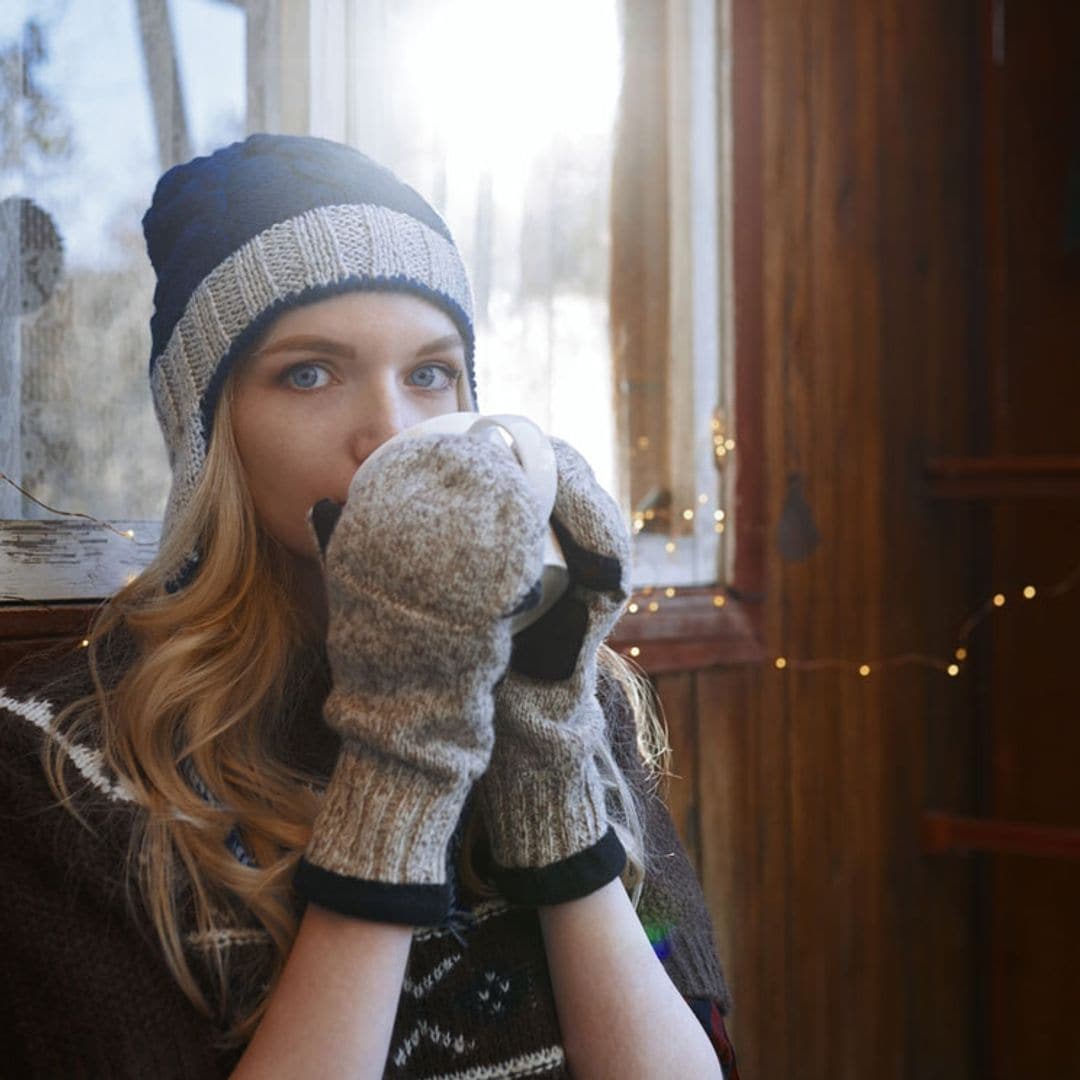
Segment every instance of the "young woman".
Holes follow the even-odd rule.
[[[358,152],[320,139],[259,135],[171,170],[160,181],[143,225],[157,277],[150,384],[174,471],[158,558],[103,608],[84,652],[0,691],[0,932],[4,958],[0,1060],[18,1077],[573,1076],[705,1077],[735,1074],[721,1015],[729,1005],[704,903],[639,746],[653,744],[646,699],[605,641],[628,593],[629,539],[616,507],[573,448],[555,440],[559,479],[554,521],[572,583],[556,607],[512,639],[509,616],[535,603],[544,524],[516,463],[483,439],[432,434],[396,444],[356,471],[393,434],[435,414],[475,408],[471,298],[465,270],[445,224],[418,194]]]

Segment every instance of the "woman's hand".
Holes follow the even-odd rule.
[[[480,436],[429,435],[386,448],[357,472],[339,519],[322,505],[311,516],[324,558],[329,614],[327,643],[334,684],[326,705],[326,721],[342,735],[342,749],[296,878],[297,889],[310,900],[337,912],[382,921],[423,925],[442,921],[450,902],[445,853],[468,792],[487,764],[493,741],[491,692],[510,660],[510,615],[527,601],[540,572],[544,525],[521,469],[503,447]]]
[[[592,756],[605,734],[605,718],[596,696],[596,653],[622,611],[629,588],[630,536],[615,501],[598,485],[587,462],[570,445],[553,438],[558,471],[558,490],[552,520],[570,572],[569,589],[553,608],[515,639],[509,674],[496,691],[496,740],[491,765],[480,786],[498,886],[512,901],[537,904],[554,904],[584,896],[618,876],[626,856],[607,819],[602,782]]]

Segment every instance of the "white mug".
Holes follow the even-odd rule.
[[[465,434],[482,432],[514,454],[520,464],[537,500],[543,521],[548,522],[553,509],[557,488],[557,468],[553,450],[547,437],[534,422],[523,416],[508,414],[484,415],[473,412],[455,412],[435,416],[401,431],[375,450],[359,468],[364,468],[387,447],[401,440],[427,434]],[[552,528],[548,525],[544,546],[540,602],[536,607],[512,617],[511,632],[516,634],[545,614],[564,593],[568,585],[568,573],[564,557]]]

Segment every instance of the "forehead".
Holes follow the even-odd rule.
[[[453,321],[446,312],[423,298],[404,292],[369,291],[345,293],[293,308],[274,320],[260,342],[260,348],[282,338],[303,333],[315,333],[347,338],[403,334],[420,338],[454,336],[463,345],[460,335]]]

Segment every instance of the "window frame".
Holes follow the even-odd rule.
[[[685,586],[679,583],[700,576],[700,566],[684,567],[661,584],[636,590],[638,613],[623,617],[610,642],[652,673],[758,661],[762,658],[760,614],[764,585],[764,528],[761,444],[761,113],[760,87],[755,78],[760,60],[760,16],[751,0],[669,0],[681,6],[696,56],[699,98],[696,124],[686,131],[684,150],[707,148],[713,171],[699,158],[689,171],[691,201],[712,184],[719,210],[710,239],[698,236],[689,276],[679,287],[690,297],[693,320],[695,397],[707,408],[721,399],[730,418],[737,412],[738,452],[729,459],[722,482],[731,522],[713,584]],[[248,127],[313,132],[340,139],[355,136],[345,109],[313,108],[313,101],[338,99],[346,85],[345,49],[358,39],[359,12],[371,0],[246,0],[230,0],[247,10],[247,70],[262,70],[264,78],[248,81]],[[15,605],[61,605],[73,625],[152,560],[160,522],[100,523],[66,520],[0,522],[0,605],[7,608],[3,638],[21,624]],[[336,40],[332,64],[310,64],[312,49]],[[702,243],[712,243],[720,254],[712,272],[701,273]],[[664,542],[662,536],[636,536],[638,544]],[[699,138],[703,122],[714,134]],[[118,535],[131,530],[135,540]]]
[[[734,341],[729,355],[732,396],[728,413],[738,437],[732,480],[732,543],[726,548],[725,575],[715,585],[676,589],[676,596],[667,597],[664,586],[635,591],[638,613],[623,617],[609,643],[652,675],[761,662],[766,656],[763,640],[767,528],[763,428],[764,385],[762,375],[763,329],[763,208],[761,58],[761,14],[756,0],[717,0],[717,59],[721,95],[725,79],[730,90],[727,136],[721,138],[717,151],[730,167],[730,291]],[[647,610],[650,603],[659,605],[655,613]]]

